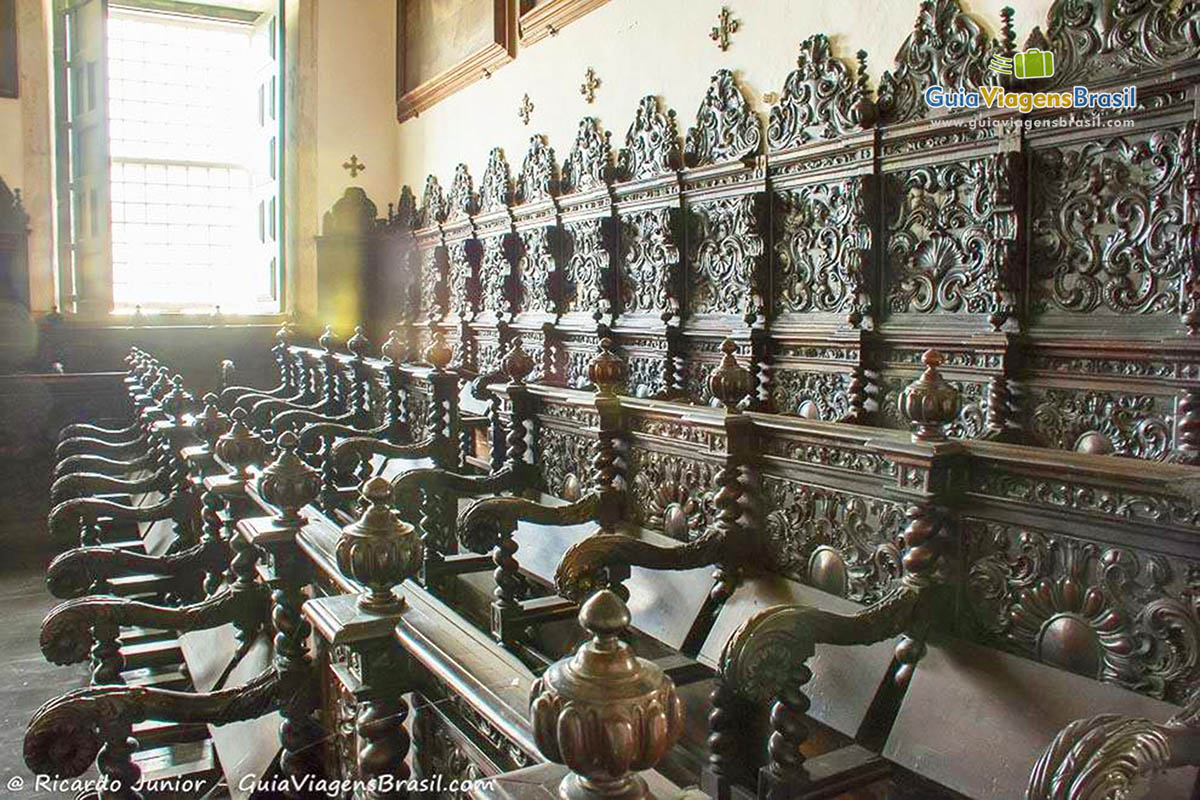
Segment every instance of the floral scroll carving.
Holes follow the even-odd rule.
[[[1139,692],[1178,703],[1186,700],[1200,674],[1200,564],[1120,547],[1110,547],[1047,532],[975,520],[968,521],[967,602],[978,636],[1039,660]]]
[[[479,210],[483,213],[507,208],[512,199],[510,184],[510,170],[501,148],[495,147],[490,151],[489,158],[481,186],[479,201]]]
[[[1117,137],[1034,152],[1031,242],[1033,272],[1032,303],[1035,314],[1054,310],[1072,313],[1163,314],[1175,312],[1180,302],[1179,281],[1184,269],[1178,246],[1183,221],[1180,137],[1175,131],[1163,130],[1146,137]]]
[[[992,158],[914,168],[898,174],[889,186],[886,301],[889,312],[988,314],[989,323],[996,328],[1014,313],[1009,274],[1012,237],[1016,234],[1005,225],[996,226],[993,215],[1009,211],[996,208],[1011,177],[1007,169]]]
[[[753,112],[735,81],[732,71],[723,68],[715,73],[697,113],[695,126],[688,130],[685,141],[684,154],[687,165],[693,167],[743,159],[757,154],[761,145],[761,128],[758,116]]]
[[[775,300],[778,312],[787,313],[821,312],[842,315],[848,324],[857,328],[869,314],[870,304],[866,273],[871,244],[871,226],[866,207],[866,178],[856,177],[836,182],[830,181],[779,191],[775,194]]]
[[[605,185],[609,177],[612,157],[609,133],[601,130],[598,121],[592,117],[585,117],[580,121],[574,145],[563,167],[562,185],[565,192],[573,193],[590,191]]]
[[[605,218],[590,218],[564,224],[572,245],[570,256],[567,262],[567,279],[565,289],[567,311],[605,313],[610,310],[609,292],[607,288],[610,278],[610,255]]]
[[[515,202],[519,205],[546,200],[556,195],[558,191],[555,156],[553,148],[549,146],[543,136],[536,135],[530,138],[530,144],[522,166],[515,193]]]
[[[446,200],[442,189],[435,175],[429,175],[426,180],[420,210],[418,216],[418,227],[423,228],[431,227],[442,221],[446,214]]]
[[[714,516],[713,498],[715,469],[710,464],[657,452],[634,449],[630,455],[630,474],[634,475],[631,494],[633,518],[643,527],[664,533],[669,537],[682,541],[694,539],[705,531]]]
[[[1031,415],[1031,431],[1038,442],[1044,446],[1090,453],[1126,456],[1150,460],[1163,460],[1169,455],[1171,444],[1171,416],[1163,401],[1152,396],[1093,391],[1048,389],[1035,395],[1036,404]]]
[[[640,180],[654,178],[674,172],[680,165],[679,143],[675,112],[671,109],[664,113],[660,110],[658,98],[650,94],[640,100],[634,121],[625,136],[625,146],[619,153],[618,171],[622,180]]]
[[[905,523],[903,506],[892,502],[860,496],[770,476],[764,478],[763,485],[769,508],[766,518],[766,530],[771,543],[769,550],[778,561],[779,568],[801,576],[806,582],[828,592],[862,603],[874,602],[882,597],[892,580],[900,574],[900,554],[896,544]]]
[[[539,457],[537,461],[541,466],[544,485],[546,492],[569,502],[577,501],[588,489],[588,482],[592,473],[590,465],[595,441],[548,426],[539,428],[537,439]]]
[[[525,311],[547,313],[556,313],[556,303],[552,283],[557,268],[552,238],[552,229],[546,226],[521,231],[519,235],[521,242],[521,254],[518,265],[521,296],[517,305]]]
[[[621,217],[621,291],[624,311],[635,313],[653,313],[671,315],[679,308],[675,290],[675,284],[680,254],[674,238],[670,208],[647,209]]]
[[[445,217],[447,221],[464,217],[468,217],[476,211],[476,200],[473,187],[473,182],[466,164],[460,163],[456,168],[450,191],[446,199],[446,210]]]
[[[1100,0],[1056,0],[1050,8],[1045,36],[1036,28],[1029,43],[1055,52],[1055,72],[1052,85],[1067,86],[1082,82],[1098,82],[1117,77],[1128,80],[1138,72],[1182,64],[1200,57],[1200,8],[1192,4],[1182,4],[1168,0],[1147,0],[1140,2],[1105,3]]]
[[[794,414],[807,419],[816,419],[824,421],[838,421],[851,414],[852,406],[849,388],[850,376],[835,372],[805,372],[779,367],[772,376],[770,387],[772,404],[779,413]]]
[[[689,293],[690,310],[694,313],[728,314],[732,315],[756,313],[761,306],[760,274],[765,245],[758,229],[759,199],[755,194],[695,203],[689,209],[696,234],[688,239],[692,245]]]
[[[796,69],[788,75],[780,101],[770,111],[767,134],[770,150],[780,150],[800,145],[815,139],[830,139],[854,132],[872,121],[874,113],[866,86],[866,52],[859,51],[858,81],[854,79],[845,64],[832,56],[828,38],[822,34],[815,34],[804,41],[800,46]]]
[[[997,75],[988,68],[994,46],[978,23],[962,10],[959,0],[923,0],[913,31],[900,48],[895,59],[895,70],[885,72],[880,79],[877,103],[881,121],[895,123],[926,118],[930,113],[923,96],[928,86],[939,85],[948,90],[970,90],[997,83]]]

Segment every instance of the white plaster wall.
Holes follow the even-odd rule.
[[[546,134],[561,163],[571,148],[579,118],[591,115],[612,133],[614,151],[621,146],[639,99],[646,94],[657,94],[678,113],[681,136],[692,123],[713,71],[728,67],[764,115],[763,93],[781,91],[786,75],[794,68],[797,45],[810,34],[824,33],[832,39],[834,54],[851,62],[857,49],[866,49],[873,88],[911,30],[919,9],[919,0],[610,0],[605,5],[519,53],[515,61],[399,126],[397,137],[398,177],[420,196],[427,173],[433,171],[447,190],[456,164],[465,160],[478,187],[491,146],[502,146],[515,175],[519,169],[532,133]],[[1051,0],[963,0],[963,4],[997,34],[1002,6],[1014,6],[1018,47],[1035,25],[1043,25]],[[722,52],[708,36],[723,4],[740,23],[729,50]],[[602,82],[593,104],[586,104],[579,87],[589,66]],[[517,109],[525,92],[536,105],[528,128],[517,118]]]
[[[319,0],[316,18],[316,211],[322,216],[349,186],[360,186],[379,207],[380,216],[386,212],[386,203],[395,199],[397,183],[395,137],[395,0]],[[354,177],[341,166],[354,154],[368,168]]]

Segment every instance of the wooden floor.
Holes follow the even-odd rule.
[[[41,704],[60,693],[84,686],[87,680],[86,664],[62,667],[52,665],[43,658],[38,643],[41,620],[57,602],[47,591],[44,581],[45,569],[53,553],[5,547],[6,552],[0,553],[0,788],[0,794],[13,798],[69,797],[70,794],[35,790],[33,777],[26,768],[22,756],[23,736],[28,720]],[[25,786],[17,792],[10,782],[20,777]]]

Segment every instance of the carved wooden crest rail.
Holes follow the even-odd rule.
[[[947,355],[946,371],[966,399],[952,434],[1151,460],[1197,460],[1200,418],[1194,333],[1200,327],[1196,196],[1200,189],[1195,123],[1196,21],[1160,1],[1132,6],[1058,2],[1027,44],[1054,51],[1058,71],[1043,84],[1022,86],[987,69],[992,56],[1015,51],[1012,14],[1004,15],[997,40],[954,0],[922,3],[914,28],[872,96],[861,51],[855,68],[835,56],[825,35],[807,38],[764,126],[729,70],[718,71],[686,128],[652,96],[643,99],[619,143],[593,118],[584,118],[557,175],[555,150],[535,135],[514,185],[503,151],[493,149],[477,196],[466,165],[457,166],[448,194],[431,175],[418,208],[406,187],[389,226],[412,231],[410,251],[395,268],[412,276],[413,291],[399,315],[422,330],[430,319],[450,332],[458,364],[489,372],[505,342],[518,331],[538,363],[533,379],[576,388],[586,383],[583,366],[600,336],[612,336],[629,362],[631,394],[707,404],[704,377],[716,363],[720,338],[733,334],[757,375],[751,408],[786,415],[898,428],[897,392],[919,372],[919,353],[933,345]],[[927,107],[923,91],[934,84],[954,89],[1004,83],[1011,89],[1053,89],[1072,86],[1083,75],[1091,88],[1136,84],[1140,109],[1068,126],[1069,112],[945,114]]]

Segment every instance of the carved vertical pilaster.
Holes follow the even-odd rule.
[[[1184,390],[1178,401],[1175,431],[1175,445],[1170,460],[1176,463],[1200,466],[1200,388],[1195,387]]]
[[[306,775],[319,774],[318,746],[322,734],[312,717],[318,705],[312,664],[307,641],[313,629],[300,612],[305,599],[303,588],[308,579],[308,563],[290,544],[286,552],[274,547],[272,554],[276,574],[273,582],[271,619],[275,630],[274,643],[274,663],[279,682],[281,724],[279,730],[281,747],[280,768],[285,776],[301,782]]]

